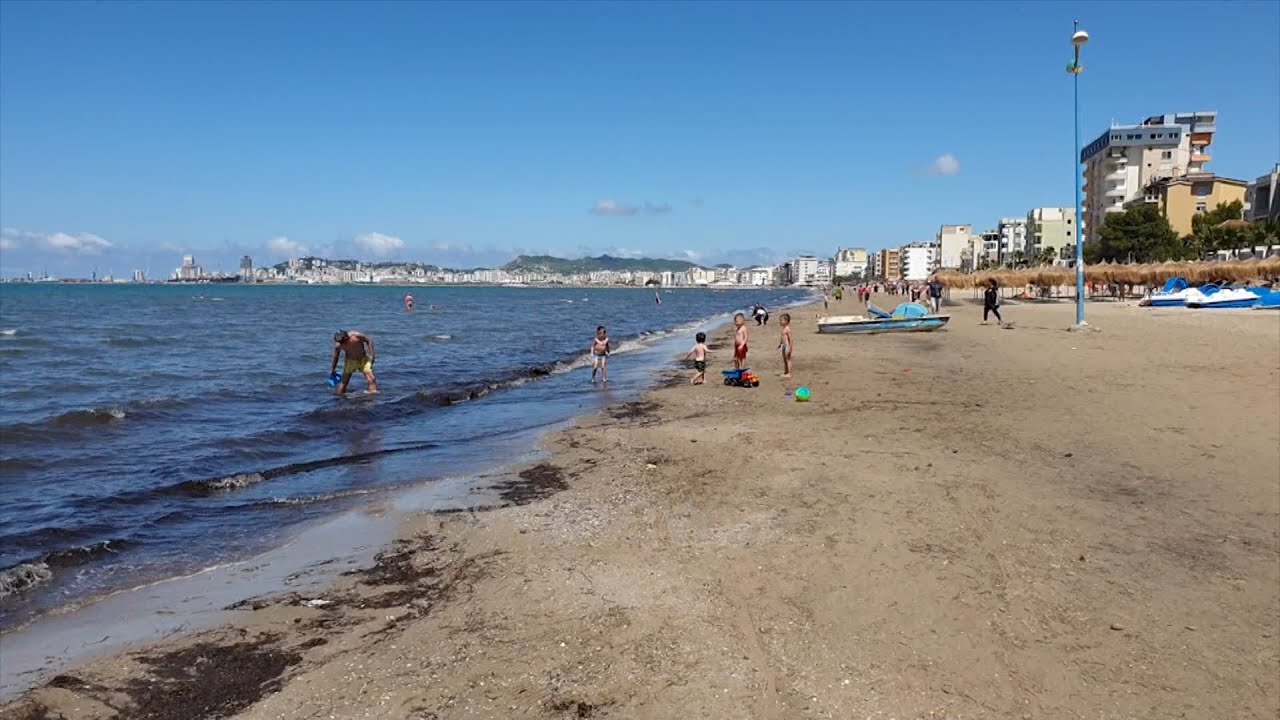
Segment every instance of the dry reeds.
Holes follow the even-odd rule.
[[[1087,282],[1095,284],[1156,287],[1175,277],[1182,277],[1190,283],[1259,281],[1280,276],[1280,254],[1263,258],[1256,257],[1248,260],[1203,262],[1168,262],[1143,264],[1120,264],[1108,262],[1085,266],[1085,278]],[[971,273],[947,272],[939,273],[938,278],[947,287],[955,289],[982,287],[994,279],[1002,286],[1020,286],[1031,285],[1043,288],[1071,285],[1074,281],[1074,269],[1058,266],[1042,266],[1017,270],[999,269]]]

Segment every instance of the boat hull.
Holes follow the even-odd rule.
[[[890,318],[846,319],[833,318],[827,320],[819,319],[817,331],[821,334],[868,334],[914,332],[929,332],[945,326],[949,320],[949,316],[942,315],[917,318]]]
[[[1252,300],[1242,299],[1213,302],[1187,302],[1186,307],[1194,309],[1234,309],[1255,307],[1260,304],[1261,299],[1256,297]]]

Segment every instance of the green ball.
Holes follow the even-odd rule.
[[[810,398],[810,390],[806,387],[800,387],[794,392],[795,399],[799,402],[807,402]]]

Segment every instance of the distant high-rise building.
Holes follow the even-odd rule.
[[[142,269],[135,268],[132,274],[132,278],[134,283],[146,283],[145,275]]]
[[[1205,164],[1211,160],[1208,150],[1216,130],[1216,110],[1153,115],[1137,125],[1113,126],[1081,150],[1080,162],[1084,165],[1085,191],[1083,229],[1086,243],[1096,241],[1107,214],[1124,211],[1126,203],[1142,197],[1146,188],[1157,180],[1205,173]]]
[[[254,277],[252,260],[250,256],[246,255],[240,259],[239,268],[239,277],[242,282],[252,282]]]
[[[972,234],[972,225],[941,225],[936,239],[939,249],[939,267],[943,269],[957,269],[961,267],[963,251],[969,247]]]
[[[203,269],[195,264],[194,255],[183,255],[183,265],[175,271],[173,275],[174,279],[182,281],[200,280],[204,275]]]

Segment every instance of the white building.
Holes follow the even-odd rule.
[[[1095,241],[1108,213],[1123,212],[1126,203],[1144,196],[1146,188],[1156,180],[1206,172],[1204,165],[1212,159],[1208,152],[1216,127],[1216,111],[1198,111],[1153,116],[1136,125],[1110,127],[1081,151],[1080,161],[1084,166],[1084,229],[1086,242]]]
[[[832,281],[834,262],[830,259],[818,260],[817,269],[815,275],[815,283],[823,286],[830,285]]]
[[[686,271],[688,278],[688,283],[692,285],[709,285],[716,281],[716,273],[712,270],[699,267],[694,267]]]
[[[806,255],[797,257],[792,261],[790,277],[791,284],[796,285],[811,286],[817,282],[819,260],[814,256]]]
[[[997,227],[997,232],[999,236],[998,255],[997,261],[1001,263],[1013,262],[1015,253],[1022,252],[1025,258],[1027,246],[1027,218],[1002,218]]]
[[[758,287],[772,284],[775,272],[775,268],[756,267],[748,269],[745,273],[747,277],[747,284]]]
[[[201,279],[205,274],[201,266],[195,264],[194,255],[183,255],[183,265],[174,271],[173,277],[178,280],[188,281]]]
[[[972,225],[942,225],[936,238],[939,249],[939,267],[943,269],[958,269],[962,267],[965,250],[971,248],[972,230]]]
[[[865,248],[838,248],[834,261],[833,275],[839,277],[866,277],[869,266],[869,254]]]
[[[937,270],[939,253],[937,245],[932,243],[914,243],[903,247],[900,250],[903,272],[903,279],[909,282],[916,282],[925,280]]]

